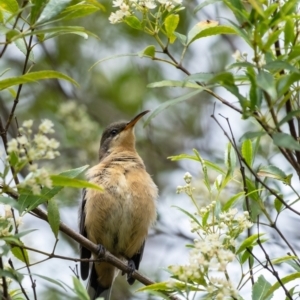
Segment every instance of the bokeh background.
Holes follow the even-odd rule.
[[[145,109],[153,110],[165,101],[187,93],[184,88],[169,88],[151,89],[146,87],[149,83],[167,79],[183,79],[187,75],[169,65],[143,58],[127,56],[107,60],[90,69],[96,61],[115,55],[139,52],[147,46],[156,44],[153,38],[124,24],[113,25],[109,23],[108,18],[112,10],[111,1],[100,1],[107,10],[97,12],[85,18],[67,22],[67,24],[81,26],[98,35],[99,39],[90,37],[86,40],[79,36],[65,35],[51,39],[42,44],[38,44],[34,49],[34,63],[33,70],[53,69],[67,74],[80,83],[80,89],[64,81],[52,80],[35,83],[24,86],[16,112],[19,124],[28,119],[34,119],[36,126],[45,118],[52,120],[55,125],[55,138],[60,141],[60,157],[45,165],[55,173],[64,170],[97,163],[99,142],[103,128],[112,122],[120,120],[129,120]],[[183,176],[186,171],[190,172],[199,184],[198,199],[204,203],[209,200],[201,189],[201,169],[199,165],[188,161],[174,162],[168,161],[169,156],[184,153],[191,153],[194,147],[205,158],[221,164],[227,141],[223,134],[210,117],[215,106],[215,111],[229,117],[237,140],[241,135],[244,129],[255,125],[248,123],[240,124],[240,116],[225,107],[207,94],[201,93],[195,97],[165,110],[152,120],[144,129],[143,124],[147,116],[136,125],[137,149],[160,191],[158,202],[158,220],[156,226],[150,231],[140,271],[155,281],[168,278],[168,273],[164,270],[168,265],[188,261],[188,250],[184,247],[193,239],[188,219],[173,206],[180,206],[187,210],[192,208],[187,197],[175,194],[177,185],[184,185]],[[183,64],[191,73],[204,72],[218,72],[224,70],[228,64],[234,60],[232,56],[236,50],[247,51],[246,45],[240,44],[234,36],[218,36],[199,40],[190,47]],[[178,32],[185,33],[198,22],[209,19],[225,23],[234,16],[220,3],[209,6],[194,15],[193,10],[199,3],[199,1],[184,1],[185,10],[181,11]],[[51,253],[55,240],[48,224],[27,214],[23,219],[23,229],[38,229],[24,238],[26,244]],[[57,259],[52,259],[32,267],[32,272],[58,280],[72,287],[72,269],[76,268],[76,263]],[[80,191],[68,189],[56,197],[59,202],[61,220],[77,231],[77,212],[80,201]],[[39,299],[75,299],[72,291],[67,288],[67,292],[59,286],[50,283],[39,277],[35,277]],[[157,297],[133,292],[141,286],[138,282],[132,287],[128,286],[124,277],[118,277],[113,290],[112,299],[157,299]],[[9,75],[21,74],[24,56],[18,49],[11,46],[0,61],[0,69],[12,68]],[[66,256],[79,257],[78,245],[61,233],[55,253]],[[1,118],[7,118],[12,104],[12,96],[5,91],[0,94],[0,106]],[[180,58],[181,45],[176,42],[168,48],[174,56]],[[46,257],[31,253],[31,260],[36,262]],[[234,102],[225,91],[217,91],[222,93],[222,97]],[[14,124],[10,132],[11,137],[16,137],[16,129]],[[25,278],[25,285],[30,291],[30,281]],[[262,156],[268,156],[266,148]]]

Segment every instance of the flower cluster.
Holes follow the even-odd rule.
[[[181,5],[182,0],[113,0],[113,7],[119,8],[116,12],[112,12],[109,18],[110,23],[114,24],[122,22],[126,17],[130,16],[135,14],[135,12],[140,12],[145,13],[152,10],[156,9],[158,7],[169,12],[177,6]]]
[[[0,215],[0,237],[4,237],[13,235],[13,230],[15,224],[17,227],[21,224],[22,220],[21,217],[16,218],[14,223],[11,207],[12,206],[6,205],[4,205],[4,214],[2,215]]]
[[[43,120],[38,128],[38,132],[34,135],[32,130],[33,124],[33,120],[26,120],[19,129],[20,136],[9,141],[7,145],[7,150],[11,164],[14,168],[16,172],[18,172],[27,165],[30,172],[23,181],[18,186],[22,188],[29,187],[34,194],[40,194],[42,186],[50,188],[53,186],[48,172],[43,168],[39,168],[36,161],[41,160],[50,160],[55,158],[60,154],[57,150],[59,143],[56,139],[47,137],[47,134],[54,133],[53,124],[50,120]]]
[[[211,299],[215,299],[238,298],[238,293],[231,282],[227,272],[228,265],[235,259],[236,240],[245,229],[249,228],[253,225],[250,220],[248,212],[239,213],[238,209],[232,208],[220,212],[220,205],[219,200],[213,201],[209,204],[203,207],[198,207],[193,195],[193,188],[191,186],[192,177],[189,172],[183,176],[186,183],[185,187],[179,186],[176,191],[178,193],[184,192],[190,197],[197,209],[197,211],[191,219],[191,231],[197,234],[198,238],[194,240],[194,244],[189,254],[189,262],[185,265],[176,265],[168,267],[176,280],[173,279],[166,285],[170,288],[176,289],[178,281],[191,284],[200,285],[208,294]],[[223,178],[219,177],[216,181],[221,182]]]
[[[186,183],[186,185],[184,186],[177,186],[176,193],[178,194],[182,193],[186,193],[187,195],[191,195],[195,188],[191,186],[192,176],[189,172],[186,172],[183,178]]]
[[[24,122],[22,126],[19,130],[21,136],[12,139],[8,142],[7,146],[8,146],[7,150],[9,154],[13,153],[18,156],[20,161],[32,161],[44,159],[53,159],[59,155],[57,149],[59,146],[59,142],[53,138],[50,139],[45,135],[54,132],[53,127],[53,123],[49,120],[45,120],[40,124],[39,129],[37,134],[32,137],[32,129],[33,121],[29,120]]]

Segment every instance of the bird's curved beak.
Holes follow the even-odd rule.
[[[129,129],[134,127],[137,122],[146,114],[150,111],[148,110],[145,111],[139,114],[130,121],[129,121],[124,129],[125,130]]]

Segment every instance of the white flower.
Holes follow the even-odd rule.
[[[124,4],[123,0],[116,0],[114,1],[113,2],[113,7],[119,7],[123,4]]]
[[[8,153],[17,152],[18,152],[19,148],[18,150],[18,143],[16,139],[11,139],[7,144],[8,148],[7,149]]]
[[[27,128],[28,128],[28,129],[32,127],[33,123],[33,120],[27,120],[23,122],[22,127]]]
[[[232,53],[232,56],[235,60],[236,61],[238,62],[242,60],[241,52],[238,50],[237,49],[233,55]]]
[[[18,143],[21,145],[26,146],[28,144],[28,140],[26,136],[23,135],[23,136],[17,138]]]
[[[44,120],[43,120],[39,127],[40,132],[42,132],[44,134],[50,133],[54,133],[54,131],[52,127],[55,125],[50,120],[46,119]]]
[[[183,178],[187,184],[190,184],[192,179],[192,175],[188,172],[186,172]]]
[[[153,9],[156,8],[156,5],[154,1],[151,1],[147,0],[149,1],[146,0],[144,3],[145,7],[149,9]]]

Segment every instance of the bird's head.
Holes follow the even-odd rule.
[[[110,124],[104,131],[101,138],[100,144],[99,155],[99,159],[101,160],[110,153],[118,147],[120,151],[124,150],[128,150],[135,149],[135,142],[134,127],[136,123],[140,120],[142,116],[149,112],[148,110],[139,114],[129,122],[123,121]]]

